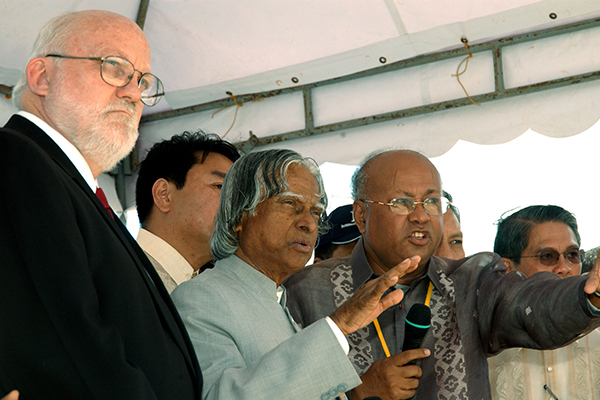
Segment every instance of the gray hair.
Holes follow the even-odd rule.
[[[365,194],[364,192],[368,176],[367,171],[368,164],[375,158],[379,155],[385,152],[389,151],[389,149],[380,149],[371,153],[365,157],[357,169],[354,173],[351,180],[351,193],[353,200],[363,199]]]
[[[39,57],[43,57],[49,54],[60,54],[66,49],[70,40],[78,34],[78,24],[80,21],[78,13],[66,13],[58,16],[49,21],[40,31],[34,43],[28,59],[18,81],[12,91],[12,102],[16,107],[20,109],[19,103],[21,95],[27,84],[26,69],[29,62],[33,59]],[[53,61],[59,65],[63,60],[57,59]]]
[[[219,260],[233,255],[239,246],[239,239],[235,228],[240,225],[245,214],[253,216],[258,205],[265,200],[282,193],[288,189],[289,184],[286,178],[288,169],[292,165],[296,164],[304,168],[314,176],[317,181],[319,188],[318,197],[324,210],[327,206],[327,198],[324,188],[323,181],[316,163],[313,159],[304,157],[295,151],[276,149],[247,154],[236,161],[227,173],[222,187],[219,207],[215,221],[215,227],[210,243],[211,252],[214,259]],[[319,229],[325,226],[324,212],[319,219]]]

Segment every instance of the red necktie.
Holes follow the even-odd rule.
[[[102,189],[101,188],[97,188],[95,192],[96,195],[104,206],[108,212],[112,219],[113,218],[114,219],[112,211],[105,195]]]

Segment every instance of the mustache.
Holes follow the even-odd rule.
[[[124,110],[128,112],[132,115],[132,117],[137,119],[137,116],[138,112],[137,107],[133,104],[129,102],[124,100],[119,102],[110,104],[107,106],[105,108],[102,112],[102,114],[106,114],[115,111],[120,111]]]

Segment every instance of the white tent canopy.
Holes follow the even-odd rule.
[[[600,16],[600,2],[581,0],[463,0],[445,1],[357,0],[305,1],[258,0],[251,2],[228,0],[211,1],[157,0],[144,1],[86,0],[76,1],[0,0],[0,84],[5,94],[16,81],[38,29],[50,18],[62,12],[94,8],[112,10],[135,20],[145,15],[143,27],[152,48],[153,72],[165,82],[166,96],[156,107],[146,108],[138,145],[140,157],[152,143],[185,130],[202,129],[224,135],[232,142],[246,142],[252,134],[259,141],[257,149],[272,147],[292,148],[323,163],[357,164],[368,152],[383,147],[411,147],[433,157],[444,154],[460,140],[477,144],[500,144],[515,139],[529,129],[550,137],[568,137],[586,130],[600,118],[598,73],[600,66],[600,21],[585,24],[585,29],[560,31],[560,26],[577,26]],[[466,54],[461,38],[466,37],[473,50],[481,43],[502,43],[500,57],[494,57],[497,46],[474,52],[461,79],[470,97],[486,100],[477,106],[464,101],[466,95],[454,75]],[[228,98],[227,91],[238,97],[267,91],[282,91],[252,97],[240,107],[232,106],[225,109],[216,100]],[[526,41],[498,40],[548,29],[558,29],[557,36],[531,34]],[[16,110],[3,95],[0,99],[0,124]],[[126,208],[133,206],[135,174],[127,179]],[[570,80],[564,87],[545,85],[547,81],[564,79],[587,74],[585,79]],[[370,72],[408,60],[407,67],[374,74]],[[555,88],[542,91],[519,91],[519,88],[535,86]],[[514,92],[510,97],[493,97],[498,88]],[[108,188],[109,201],[119,209],[115,191]],[[401,118],[378,119],[373,117],[396,112]],[[437,103],[443,110],[427,113],[422,110]],[[330,81],[351,74],[358,74],[355,80]],[[329,133],[318,129],[339,125],[340,129]],[[276,137],[271,144],[262,147],[260,140]],[[277,137],[290,132],[305,133]]]
[[[517,34],[555,27],[600,16],[600,3],[586,1],[514,0],[478,1],[470,0],[409,2],[389,0],[298,1],[262,0],[247,2],[228,0],[196,2],[192,1],[150,0],[141,3],[146,10],[144,27],[153,51],[153,70],[164,82],[167,95],[158,106],[146,109],[145,115],[201,104],[227,97],[226,91],[236,95],[301,86],[379,67],[383,56],[387,64],[453,48],[462,49],[461,37],[466,37],[471,45]],[[369,78],[321,87],[313,91],[314,126],[323,125],[358,117],[464,97],[464,93],[452,75],[465,54],[458,54],[455,58]],[[503,50],[504,83],[507,88],[599,70],[598,28],[508,47]],[[98,8],[114,11],[136,20],[141,1],[71,1],[2,0],[0,35],[0,84],[10,87],[15,83],[37,31],[48,19],[65,11]],[[247,140],[250,131],[259,138],[305,127],[302,95],[295,93],[243,105],[229,137],[232,141]],[[210,128],[223,135],[232,122],[235,106],[210,117],[215,110],[166,120],[141,126],[142,137],[152,141],[185,129]],[[495,90],[489,51],[475,54],[462,80],[472,96]],[[449,149],[434,143],[433,156]],[[494,113],[494,105],[475,113]],[[5,117],[8,106],[3,104],[1,116]],[[314,154],[321,162],[329,157]],[[351,161],[337,155],[337,162]],[[377,130],[391,131],[388,126]]]

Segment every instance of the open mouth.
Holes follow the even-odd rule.
[[[299,240],[292,242],[292,245],[299,250],[303,252],[311,252],[312,250],[312,248],[309,243],[302,240]]]
[[[421,245],[425,244],[429,242],[429,236],[427,232],[416,231],[411,233],[410,238],[409,236],[410,241],[416,244]]]

